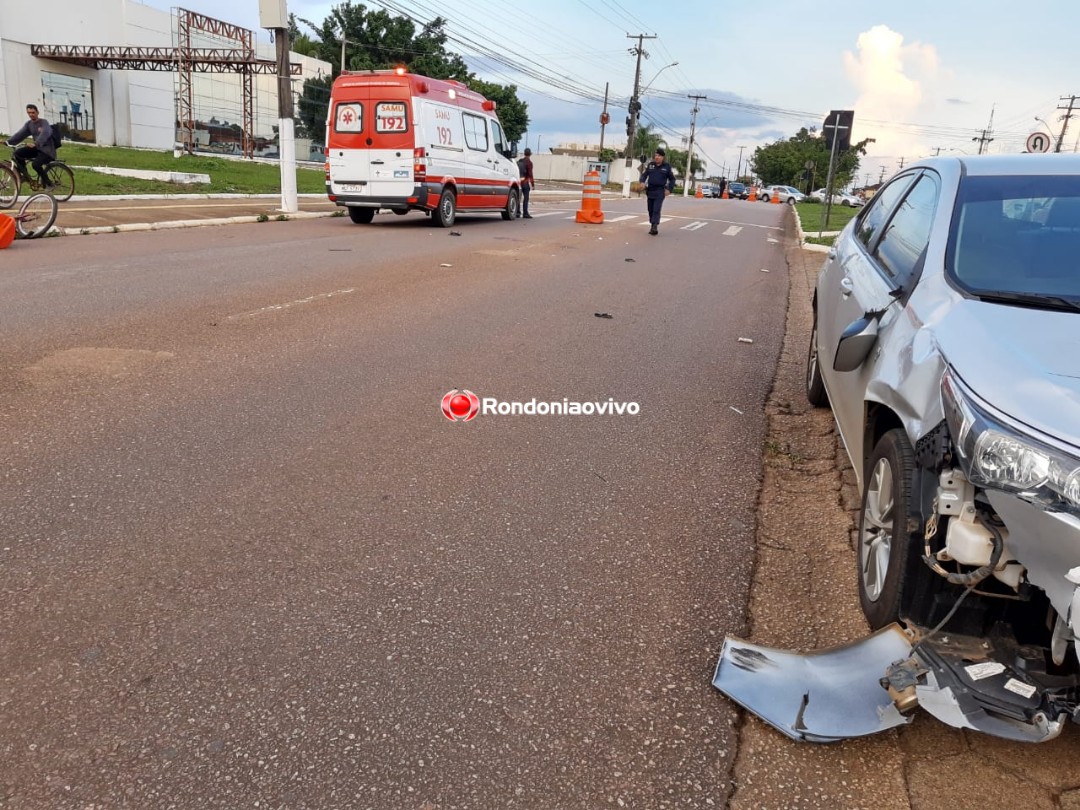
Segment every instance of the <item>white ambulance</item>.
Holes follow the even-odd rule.
[[[444,228],[453,224],[458,212],[499,212],[506,221],[518,216],[520,209],[519,173],[514,154],[495,113],[495,104],[456,81],[432,79],[398,70],[341,74],[333,83],[326,130],[326,183],[329,199],[347,210],[354,223],[370,223],[381,207],[402,215],[412,210],[423,210]]]

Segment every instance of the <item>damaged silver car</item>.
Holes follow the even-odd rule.
[[[820,742],[867,734],[906,722],[918,706],[951,725],[1018,740],[1043,741],[1057,736],[1068,719],[1080,722],[1080,213],[1080,158],[1066,154],[929,158],[896,175],[838,237],[817,281],[806,384],[811,403],[831,407],[862,490],[856,573],[861,606],[876,635],[844,647],[799,656],[728,638],[714,677],[715,686],[792,737]]]

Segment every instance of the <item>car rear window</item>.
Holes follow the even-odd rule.
[[[961,184],[953,217],[946,262],[950,276],[964,288],[976,294],[980,291],[1018,292],[1080,298],[1080,276],[1075,267],[1080,251],[1080,177],[1070,176],[966,177]]]

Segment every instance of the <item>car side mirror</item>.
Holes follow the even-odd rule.
[[[844,330],[838,342],[833,364],[834,371],[847,372],[856,370],[861,366],[877,341],[878,333],[878,318],[881,313],[870,313],[849,324]]]

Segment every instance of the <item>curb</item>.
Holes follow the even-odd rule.
[[[194,200],[217,199],[281,199],[281,193],[268,194],[218,193],[184,193],[180,194],[159,194],[155,195],[145,194],[109,195],[75,195],[71,197],[70,202],[115,201],[148,200]],[[326,193],[305,193],[296,195],[302,199],[326,199]]]
[[[133,232],[177,229],[206,226],[237,224],[245,224],[268,221],[286,221],[297,219],[329,218],[334,216],[336,211],[331,212],[297,212],[283,215],[287,219],[279,220],[275,217],[261,220],[259,215],[250,215],[224,218],[171,221],[152,223],[138,223],[80,228],[64,228],[54,227],[47,235],[58,234],[64,236],[101,234],[106,233]]]

